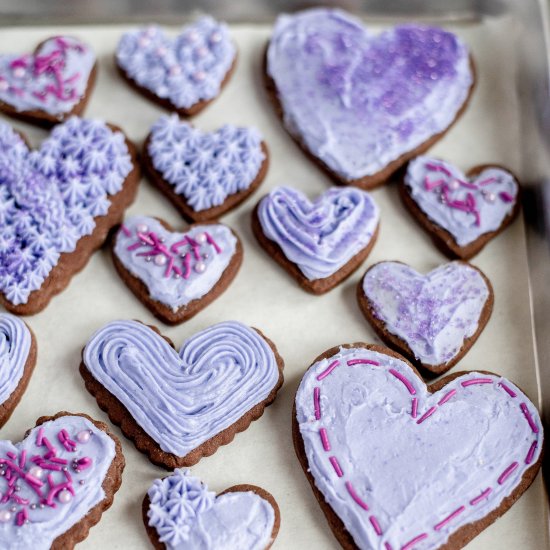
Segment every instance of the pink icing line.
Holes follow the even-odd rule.
[[[417,398],[413,398],[412,401],[412,408],[411,415],[413,419],[417,418],[418,400]]]
[[[403,383],[411,395],[415,395],[416,394],[416,390],[415,389],[409,380],[400,373],[394,369],[389,369],[389,372],[395,377]]]
[[[450,391],[438,402],[438,405],[442,405],[448,401],[450,399],[456,394],[456,390],[454,389]]]
[[[423,422],[432,415],[434,414],[437,408],[434,406],[430,408],[420,417],[420,418],[417,422],[417,424],[421,424]]]
[[[519,466],[518,462],[513,462],[511,465],[506,468],[497,480],[499,485],[502,485],[508,478],[517,468]]]
[[[373,527],[377,535],[380,536],[382,535],[382,530],[377,519],[374,515],[369,516],[369,520]]]
[[[325,428],[321,428],[320,431],[320,435],[324,450],[328,452],[329,451],[331,450],[330,442],[329,441],[327,432]]]
[[[517,395],[512,389],[503,382],[500,382],[499,385],[500,386],[511,396],[509,397],[515,398]]]
[[[337,459],[335,456],[330,456],[329,459],[338,477],[343,477],[343,472]]]
[[[376,361],[367,359],[354,359],[352,360],[348,360],[347,363],[348,366],[352,366],[360,364],[369,364],[374,365],[379,367],[380,363]]]
[[[491,384],[493,381],[489,378],[474,378],[476,379],[472,379],[465,381],[461,382],[462,387],[467,387],[471,385],[484,384]]]
[[[536,450],[537,446],[537,441],[534,441],[531,446],[529,450],[525,459],[525,464],[529,464],[532,462],[534,454]]]
[[[465,506],[461,506],[453,512],[443,520],[437,524],[435,525],[434,529],[437,531],[441,530],[444,527],[455,518],[459,515],[465,510]]]
[[[350,481],[347,481],[345,484],[347,490],[350,495],[355,502],[362,508],[368,512],[369,508],[367,504],[359,497]]]
[[[514,197],[508,193],[503,191],[504,192],[499,193],[500,198],[505,202],[508,203],[514,202]]]
[[[319,387],[315,387],[313,397],[314,395],[314,406],[315,416],[316,420],[320,420],[321,416],[320,401],[320,389]]]
[[[320,381],[322,380],[330,374],[340,363],[338,360],[335,360],[320,374],[317,376],[317,380]]]
[[[401,550],[410,550],[417,544],[428,537],[428,533],[423,533],[411,540],[402,547]]]
[[[521,402],[520,407],[530,427],[535,434],[538,434],[539,430],[535,423],[534,422],[526,404]]]
[[[487,488],[479,495],[470,501],[470,505],[474,506],[476,505],[483,500],[488,497],[492,490],[491,488]]]

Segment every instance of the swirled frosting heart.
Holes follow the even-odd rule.
[[[185,218],[194,221],[203,221],[215,219],[242,202],[261,184],[267,171],[268,161],[267,147],[260,134],[256,129],[226,125],[216,131],[205,133],[180,120],[177,115],[161,117],[154,125],[146,141],[144,160],[145,167],[152,181],[173,203],[180,211]]]
[[[296,395],[294,425],[295,447],[305,472],[334,533],[346,547],[415,550],[448,546],[461,547],[503,514],[530,485],[539,470],[543,443],[543,429],[537,409],[514,384],[497,375],[477,372],[459,373],[427,387],[410,365],[398,355],[383,347],[354,344],[329,350],[317,359],[303,377]]]
[[[442,265],[424,276],[407,265],[399,262],[380,262],[368,269],[358,288],[359,304],[365,316],[377,333],[387,344],[401,352],[416,364],[434,374],[442,374],[459,361],[475,342],[488,321],[492,311],[493,293],[490,282],[480,270],[466,263],[458,261]]]
[[[175,38],[168,37],[160,27],[153,25],[125,33],[119,41],[116,52],[116,62],[123,77],[135,88],[148,98],[168,109],[177,111],[182,116],[194,115],[207,105],[217,96],[228,79],[236,59],[236,48],[230,37],[228,27],[210,17],[202,17],[194,23],[182,29],[181,33]]]
[[[81,369],[87,388],[96,398],[100,406],[108,412],[113,422],[122,426],[123,432],[133,440],[139,450],[148,454],[153,462],[171,468],[191,465],[216,451],[219,446],[230,442],[236,433],[247,428],[251,421],[260,417],[265,407],[273,401],[282,382],[283,363],[273,344],[258,331],[235,321],[219,323],[196,334],[183,343],[179,353],[153,329],[136,321],[117,321],[108,324],[94,334],[84,349]]]
[[[275,260],[291,273],[306,290],[319,294],[328,291],[350,275],[367,257],[376,240],[379,224],[379,208],[368,193],[354,188],[331,188],[311,202],[300,191],[287,187],[280,187],[274,189],[259,202],[254,213],[253,224],[254,233],[261,244]]]
[[[177,469],[173,474],[163,479],[157,479],[148,491],[143,504],[143,519],[149,536],[155,547],[160,545],[168,550],[208,550],[231,549],[264,550],[270,547],[276,537],[280,522],[280,513],[276,502],[270,493],[258,487],[250,485],[233,486],[217,496],[212,492],[197,478],[192,476],[189,470]]]
[[[466,175],[458,168],[447,162],[421,155],[409,163],[401,190],[404,201],[420,224],[427,230],[437,243],[448,255],[468,259],[481,250],[486,243],[506,227],[518,213],[520,188],[517,179],[507,170],[499,166],[487,165],[475,167]]]
[[[376,35],[365,28],[359,20],[340,10],[314,9],[290,15],[282,15],[278,18],[267,50],[266,71],[269,89],[289,133],[338,180],[370,188],[383,182],[411,157],[425,150],[441,137],[460,115],[468,100],[474,83],[472,64],[467,47],[453,34],[441,29],[409,24],[393,28]]]
[[[65,36],[56,36],[41,43],[33,54],[18,55],[14,54],[0,55],[0,110],[9,115],[42,125],[50,126],[64,120],[70,116],[81,114],[87,102],[88,95],[95,79],[96,56],[88,44],[76,38]]]

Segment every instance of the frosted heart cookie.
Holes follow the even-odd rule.
[[[241,203],[262,183],[267,171],[269,160],[267,146],[256,129],[226,125],[215,131],[206,133],[179,119],[177,115],[161,117],[154,125],[145,142],[143,160],[145,169],[150,179],[170,200],[187,220],[199,222],[215,219]]]
[[[210,456],[222,445],[229,444],[237,433],[244,430],[263,414],[265,407],[272,403],[283,381],[283,361],[272,342],[259,331],[234,321],[223,322],[212,326],[187,339],[178,352],[170,341],[153,328],[136,321],[115,321],[98,330],[91,338],[83,350],[80,372],[88,390],[96,399],[98,404],[135,444],[138,450],[145,453],[153,463],[169,469],[193,465],[204,456]]]
[[[140,174],[134,145],[127,139],[121,130],[103,122],[72,117],[55,128],[37,151],[30,150],[22,136],[8,125],[0,122],[0,303],[15,314],[33,314],[43,309],[54,295],[62,291],[68,284],[73,275],[84,267],[93,251],[103,244],[110,229],[120,221],[124,210],[134,199]]]
[[[341,10],[318,8],[278,17],[266,52],[265,69],[268,92],[287,130],[300,146],[337,181],[369,189],[383,183],[409,159],[425,151],[441,138],[461,115],[467,105],[475,83],[473,62],[467,47],[456,35],[439,28],[408,24],[391,28],[379,34],[372,33],[361,21]]]
[[[255,550],[265,550],[270,548],[276,537],[280,526],[280,513],[279,508],[273,496],[262,488],[252,485],[238,485],[227,489],[218,495],[211,491],[196,477],[192,476],[189,470],[177,469],[170,476],[156,480],[145,496],[142,509],[143,519],[147,533],[154,547],[158,550],[173,550],[184,548],[191,550],[218,550],[224,548]]]
[[[403,263],[386,261],[378,263],[369,268],[358,286],[357,293],[359,305],[363,313],[378,335],[386,344],[402,353],[418,367],[424,369],[433,375],[445,372],[458,362],[469,350],[482,332],[492,313],[494,297],[491,283],[479,269],[467,263],[458,261],[445,264],[423,275]]]
[[[329,291],[356,270],[369,254],[377,238],[379,226],[379,209],[369,193],[355,188],[332,188],[311,201],[299,191],[289,187],[277,187],[260,200],[253,213],[252,228],[258,241],[271,257],[292,275],[305,290],[318,294]]]
[[[90,46],[77,38],[68,36],[55,36],[40,43],[32,54],[0,54],[0,111],[12,117],[43,126],[49,127],[65,120],[73,115],[79,115],[84,111],[96,78],[96,56]]]
[[[0,441],[0,536],[3,548],[45,550],[50,549],[71,549],[87,537],[90,528],[100,521],[102,514],[111,506],[114,496],[120,486],[125,462],[120,443],[104,423],[96,421],[86,415],[61,412],[52,417],[42,417],[38,419],[36,427],[28,431],[21,442]]]
[[[165,108],[185,117],[195,115],[216,98],[230,78],[236,62],[237,50],[230,36],[227,25],[216,21],[210,17],[203,17],[185,28],[174,38],[168,36],[163,29],[155,25],[127,32],[121,37],[116,50],[116,64],[121,75],[131,86],[147,98]]]
[[[12,314],[0,313],[0,428],[7,422],[26,389],[36,363],[37,351],[36,340],[32,331],[23,321]]]
[[[228,226],[217,223],[191,225],[185,232],[175,232],[166,223],[154,218],[139,216],[126,219],[115,236],[112,248],[113,261],[120,276],[136,296],[160,319],[169,324],[177,324],[189,319],[217,298],[228,286],[236,275],[242,262],[243,250],[239,238]]]
[[[405,359],[386,348],[358,343],[332,348],[317,358],[305,374],[296,393],[293,431],[295,448],[305,474],[336,538],[344,548],[418,549],[423,548],[461,548],[508,510],[533,482],[541,465],[544,438],[542,423],[536,408],[519,388],[505,378],[486,372],[464,372],[448,376],[428,387]]]
[[[468,259],[475,255],[493,238],[506,228],[516,218],[520,208],[520,186],[515,176],[506,169],[496,165],[482,165],[474,167],[466,175],[451,163],[425,156],[420,156],[410,162],[400,189],[403,201],[418,222],[430,235],[438,247],[450,257]]]

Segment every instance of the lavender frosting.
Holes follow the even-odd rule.
[[[275,83],[287,130],[305,144],[308,150],[339,176],[347,180],[358,179],[375,174],[397,159],[448,128],[467,99],[473,80],[468,49],[456,36],[441,29],[409,24],[393,28],[376,35],[368,31],[359,20],[342,11],[318,8],[278,17],[267,52],[267,73]]]
[[[111,204],[110,196],[119,192],[133,167],[123,134],[112,130],[103,122],[72,117],[56,127],[38,151],[30,151],[20,136],[8,124],[0,123],[0,290],[13,305],[26,304],[31,292],[39,289],[59,260],[61,254],[74,251],[79,239],[92,233],[96,225],[95,218],[107,214]]]
[[[58,36],[46,40],[35,54],[18,55],[8,54],[0,56],[0,100],[20,112],[38,110],[56,116],[60,121],[65,113],[70,112],[86,93],[89,78],[96,61],[95,53],[87,44],[74,37]]]
[[[223,204],[228,196],[248,189],[257,176],[266,158],[262,148],[262,137],[256,129],[226,125],[214,132],[205,133],[180,120],[177,115],[162,116],[151,129],[148,152],[154,167],[161,175],[165,181],[172,185],[175,193],[184,197],[188,205],[198,212]]]
[[[192,476],[189,470],[176,469],[173,474],[163,479],[157,479],[147,493],[151,502],[147,514],[150,526],[155,528],[161,541],[168,550],[264,550],[271,543],[271,536],[275,520],[275,513],[270,503],[252,491],[244,492],[230,492],[216,497],[198,478]]]
[[[0,539],[5,550],[48,550],[56,538],[64,533],[77,523],[96,505],[106,497],[102,485],[116,452],[114,441],[106,434],[85,418],[77,416],[64,416],[32,429],[24,441],[16,444],[6,440],[0,442],[0,459],[9,459],[8,453],[14,453],[19,461],[23,461],[22,454],[26,455],[22,470],[45,485],[37,488],[44,497],[51,491],[47,476],[51,474],[51,480],[55,486],[67,482],[68,477],[61,469],[61,464],[46,460],[42,464],[40,477],[37,477],[36,463],[31,460],[35,457],[41,458],[49,450],[43,445],[37,445],[39,431],[41,427],[44,436],[55,450],[55,458],[67,462],[67,472],[72,480],[69,484],[74,494],[62,495],[60,491],[53,496],[50,504],[41,501],[30,482],[24,480],[19,477],[16,483],[20,488],[5,502],[0,502]],[[76,446],[75,452],[66,450],[59,440],[58,435],[63,428]],[[6,470],[11,470],[4,465],[0,464],[0,493],[7,496],[9,488],[6,476]],[[75,468],[74,460],[80,460],[87,457],[91,462],[85,469]],[[26,510],[28,522],[17,525],[22,510]],[[90,439],[84,443],[79,442],[78,435],[87,431]],[[59,471],[47,469],[48,464],[59,468]],[[22,504],[18,499],[28,500],[28,504]]]
[[[146,286],[151,297],[176,311],[193,301],[199,299],[212,290],[229,265],[237,250],[237,239],[229,228],[221,224],[196,225],[184,233],[167,231],[157,219],[143,216],[128,218],[124,223],[124,230],[120,230],[116,237],[114,252],[117,258],[130,273],[141,280]],[[162,248],[165,252],[157,253],[158,248],[151,246],[145,241],[141,240],[139,235],[146,239],[151,232],[159,239],[163,239]],[[169,265],[173,265],[176,269],[168,270]]]
[[[273,190],[260,201],[258,209],[258,218],[265,236],[280,246],[288,260],[296,264],[304,275],[310,280],[326,278],[334,274],[370,242],[378,226],[379,220],[379,208],[367,192],[354,188],[331,188],[312,202],[299,191],[288,187],[278,187]]]
[[[514,384],[501,377],[474,372],[459,377],[434,394],[430,394],[422,381],[404,361],[362,348],[341,348],[336,354],[311,366],[301,381],[296,398],[296,416],[310,472],[318,489],[341,520],[359,548],[394,549],[404,548],[418,550],[441,547],[458,528],[483,518],[497,508],[519,485],[525,473],[539,458],[543,442],[543,428],[536,408]],[[367,360],[378,364],[356,363]]]
[[[362,286],[364,294],[368,300],[375,316],[383,322],[387,331],[405,341],[418,360],[425,365],[440,365],[451,361],[460,351],[465,340],[476,333],[482,312],[490,296],[490,292],[485,280],[478,270],[462,262],[454,262],[442,265],[424,276],[407,265],[397,262],[380,262],[369,269],[365,275]]]
[[[500,168],[492,167],[483,170],[471,181],[455,166],[447,162],[425,156],[420,156],[409,163],[404,182],[410,195],[424,213],[435,223],[450,233],[459,246],[466,246],[486,233],[498,230],[506,217],[512,212],[516,204],[519,188],[518,182],[510,172]]]
[[[93,335],[84,350],[83,359],[85,366],[98,382],[123,403],[137,423],[156,441],[162,450],[182,457],[234,423],[253,407],[266,399],[278,382],[279,372],[275,356],[270,346],[255,330],[235,321],[222,322],[205,329],[185,341],[178,354],[159,334],[137,321],[116,321],[108,324]]]
[[[174,38],[168,37],[160,27],[153,25],[125,33],[117,44],[116,57],[117,63],[131,79],[160,98],[169,100],[175,108],[189,108],[201,101],[214,99],[220,92],[222,82],[233,64],[236,54],[236,49],[230,37],[228,27],[210,17],[202,17],[193,24],[183,28],[180,34]]]

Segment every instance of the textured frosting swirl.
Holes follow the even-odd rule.
[[[491,294],[484,278],[478,270],[462,262],[454,262],[442,265],[423,276],[407,265],[397,262],[382,262],[367,270],[362,285],[364,294],[369,301],[375,316],[383,322],[387,331],[405,341],[418,360],[425,365],[439,365],[449,362],[460,352],[465,340],[476,333],[482,312]]]
[[[73,117],[56,127],[38,151],[30,151],[19,134],[6,124],[0,124],[0,290],[13,305],[25,304],[31,292],[39,289],[57,263],[61,254],[74,251],[80,238],[91,234],[95,228],[95,217],[106,215],[111,204],[108,196],[118,193],[133,167],[124,136],[121,132],[114,132],[104,122]]]
[[[310,473],[324,498],[342,521],[359,548],[405,548],[418,550],[441,547],[459,528],[485,518],[521,485],[523,474],[539,460],[543,444],[543,429],[537,409],[514,384],[499,376],[473,372],[458,377],[433,394],[429,393],[425,384],[403,360],[358,347],[340,349],[336,354],[312,365],[302,379],[296,397],[296,417],[305,448]]]
[[[473,79],[467,47],[453,34],[441,29],[409,24],[393,28],[376,35],[370,33],[359,20],[340,10],[312,9],[290,15],[282,15],[278,17],[270,42],[267,55],[267,73],[275,83],[287,130],[301,140],[312,154],[320,159],[334,172],[346,180],[358,179],[378,173],[390,163],[449,127],[467,99]]]
[[[108,324],[93,335],[84,350],[83,359],[85,366],[98,382],[123,403],[134,419],[158,444],[162,450],[182,457],[234,423],[253,407],[267,398],[278,382],[279,374],[276,358],[270,346],[255,330],[235,321],[222,322],[205,329],[185,341],[178,353],[158,334],[143,324],[133,321],[116,321]]]
[[[160,26],[152,25],[123,34],[117,46],[116,53],[117,63],[131,79],[160,98],[169,100],[176,108],[188,108],[201,101],[214,99],[220,92],[223,79],[232,66],[236,55],[236,49],[231,39],[227,25],[216,21],[210,17],[202,17],[193,24],[183,28],[180,34],[174,39],[166,35]]]
[[[150,526],[155,528],[161,541],[168,550],[230,550],[235,549],[264,550],[270,542],[275,519],[275,513],[270,503],[252,491],[244,492],[230,492],[217,497],[197,478],[192,476],[189,470],[176,469],[173,474],[163,479],[156,479],[148,492],[150,504],[147,514]]]
[[[354,188],[331,188],[311,202],[300,191],[287,187],[278,187],[273,190],[260,201],[258,209],[258,218],[265,236],[280,246],[288,260],[296,264],[304,275],[310,280],[326,278],[334,274],[370,242],[377,228],[379,221],[379,208],[367,192]]]

